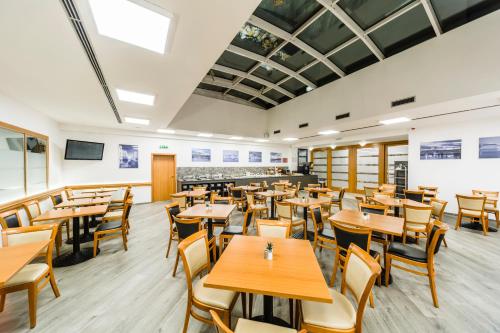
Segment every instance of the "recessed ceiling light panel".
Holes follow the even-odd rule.
[[[211,137],[214,135],[210,133],[200,133],[196,136],[203,137]]]
[[[154,105],[155,97],[154,95],[150,95],[141,93],[134,92],[121,89],[116,89],[116,90],[119,100],[123,101],[128,102],[146,105],[152,106]]]
[[[127,123],[143,125],[149,125],[150,121],[151,120],[139,118],[128,117],[124,117],[125,122]]]
[[[123,0],[89,0],[90,7],[96,24],[98,33],[102,35],[152,51],[157,53],[164,54],[166,47],[168,34],[171,23],[171,17],[163,15],[146,7],[153,7],[146,2],[139,2],[145,6],[141,6],[131,1]]]
[[[395,118],[384,120],[378,122],[384,125],[390,125],[400,123],[407,122],[411,121],[411,119],[406,117],[397,117],[399,118]]]
[[[157,129],[158,134],[159,133],[168,134],[175,134],[175,130],[169,129]]]
[[[323,135],[330,135],[339,133],[338,131],[334,130],[326,130],[318,132],[318,134]]]
[[[233,136],[228,139],[232,140],[241,140],[244,138],[237,136]]]
[[[291,137],[287,137],[289,138],[284,138],[283,141],[297,141],[298,139],[299,138]]]
[[[259,139],[254,142],[262,143],[269,142],[269,140],[265,139]]]

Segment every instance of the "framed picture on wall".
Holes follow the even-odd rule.
[[[249,162],[262,162],[262,152],[253,151],[249,151]]]
[[[462,141],[460,138],[455,140],[449,140],[428,142],[424,142],[420,144],[420,160],[432,160],[455,159],[461,159],[461,155]]]
[[[282,161],[282,153],[272,152],[270,154],[270,162],[273,163],[281,163]]]
[[[239,162],[239,151],[235,150],[223,150],[223,162]]]
[[[119,168],[138,168],[138,145],[130,145],[120,144],[119,147]]]
[[[500,136],[496,136],[498,137],[489,137],[479,138],[479,158],[482,159],[496,158],[500,158]]]
[[[192,162],[210,162],[211,160],[211,149],[192,148]]]

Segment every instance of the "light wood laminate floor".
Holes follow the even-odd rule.
[[[20,292],[8,295],[4,311],[0,315],[0,332],[146,332],[181,332],[184,319],[187,293],[184,272],[181,265],[176,278],[171,277],[176,253],[175,242],[169,258],[165,258],[168,235],[168,223],[163,203],[134,205],[131,214],[131,229],[129,239],[129,250],[125,252],[119,239],[102,242],[100,256],[76,266],[55,269],[55,274],[62,297],[55,299],[49,285],[39,294],[37,327],[29,330],[27,292]],[[394,283],[389,287],[374,287],[376,309],[366,308],[364,319],[364,332],[500,332],[499,304],[500,296],[500,233],[491,233],[486,238],[479,232],[461,228],[460,232],[451,229],[446,236],[449,248],[443,247],[437,256],[437,287],[440,305],[439,310],[433,307],[427,278],[413,275],[397,269],[393,270]],[[333,261],[333,255],[326,250],[317,255],[326,279],[330,278]],[[213,328],[191,318],[188,332],[214,332]],[[288,301],[277,299],[275,303],[275,314],[288,320]],[[262,313],[262,297],[257,297],[253,315]],[[233,314],[233,326],[241,313],[241,304],[239,300]],[[231,218],[232,223],[239,224],[243,218],[240,212],[235,212]],[[339,272],[335,288],[339,289],[340,277]],[[454,225],[453,217],[447,217],[447,222]],[[66,244],[64,251],[70,251],[70,247]],[[348,201],[347,205],[352,205],[353,201]]]

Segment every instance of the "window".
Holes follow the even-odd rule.
[[[379,185],[379,146],[373,147],[357,148],[357,189],[362,190],[365,186],[370,187],[375,187]]]
[[[313,167],[311,173],[311,174],[319,176],[318,177],[318,181],[326,181],[327,179],[327,151],[325,150],[322,150],[318,151],[313,151],[312,153],[312,157]]]
[[[331,187],[338,187],[345,188],[349,187],[349,151],[346,147],[342,149],[337,149],[332,151],[331,164]]]

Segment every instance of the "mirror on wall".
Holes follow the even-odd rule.
[[[32,136],[26,136],[26,161],[27,167],[26,169],[27,195],[40,192],[47,188],[47,143],[44,139]]]
[[[3,161],[0,164],[0,201],[6,201],[13,198],[17,198],[23,196],[25,193],[24,170],[24,134],[0,127],[0,161]]]

